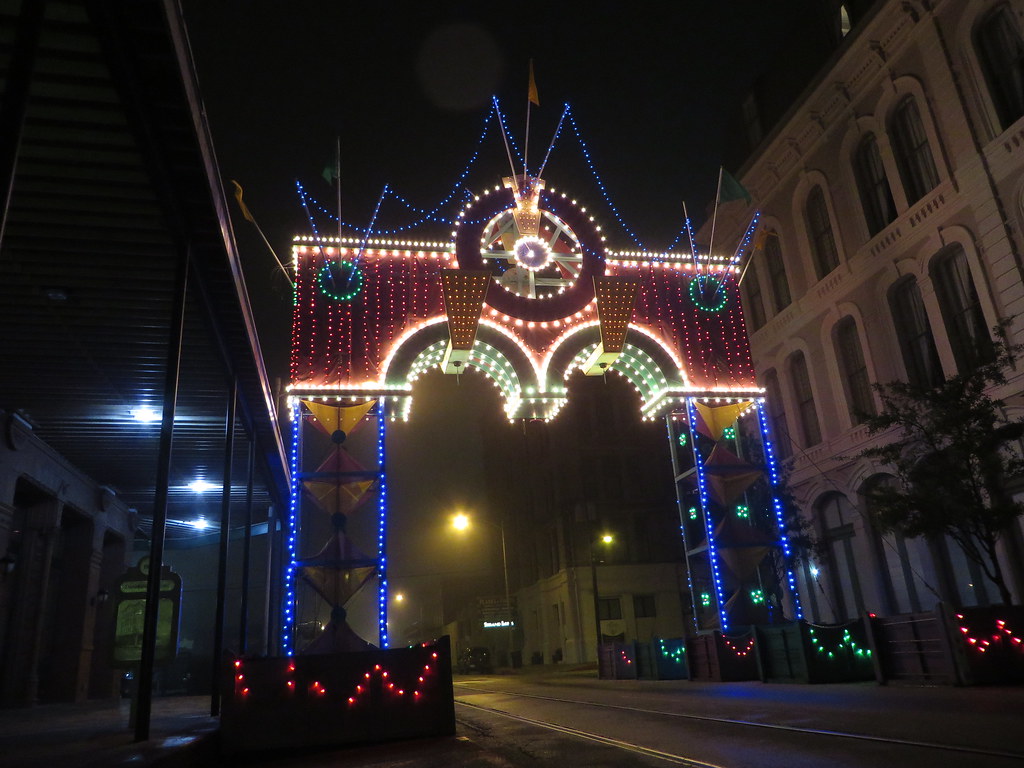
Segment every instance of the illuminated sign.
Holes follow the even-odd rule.
[[[500,621],[483,621],[483,629],[500,628],[507,628],[515,626],[514,622],[506,620]]]

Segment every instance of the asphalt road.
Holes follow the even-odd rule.
[[[871,683],[821,686],[675,681],[598,681],[589,673],[551,677],[511,676],[455,676],[457,738],[424,740],[319,753],[247,760],[246,765],[351,768],[541,768],[609,768],[672,765],[729,768],[882,768],[949,767],[995,768],[1024,767],[1024,690],[1017,688],[885,688]]]

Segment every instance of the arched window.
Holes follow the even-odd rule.
[[[747,311],[746,315],[752,331],[756,331],[765,325],[766,319],[762,292],[757,274],[752,263],[747,269],[743,279],[743,286],[745,290],[745,299],[744,306]]]
[[[839,493],[830,493],[816,504],[816,514],[820,522],[828,561],[825,574],[828,587],[829,602],[836,622],[857,618],[864,609],[860,572],[855,554],[856,550],[855,541],[857,535],[855,523],[857,515],[856,510],[845,496]]]
[[[788,458],[791,454],[791,441],[784,402],[782,398],[777,375],[773,369],[765,373],[764,378],[767,400],[767,407],[771,429],[771,435],[774,441],[776,458],[781,459]]]
[[[890,307],[893,315],[895,329],[905,365],[908,382],[924,389],[940,385],[944,377],[929,321],[916,279],[909,276],[896,285],[890,293]]]
[[[967,373],[979,364],[990,361],[994,354],[992,342],[963,247],[957,243],[943,250],[932,261],[930,273],[935,287],[945,328],[959,373]]]
[[[896,215],[895,206],[878,147],[876,138],[873,134],[869,134],[862,139],[854,156],[854,167],[855,177],[870,236],[874,236],[895,219]]]
[[[919,612],[924,608],[921,597],[927,593],[927,587],[921,575],[926,571],[927,543],[920,539],[907,539],[896,533],[881,535],[873,533],[874,545],[881,568],[879,575],[886,612],[892,614]],[[876,475],[866,480],[858,492],[861,508],[869,521],[873,518],[876,501],[872,497],[872,492],[894,483],[894,477],[887,475]]]
[[[990,94],[1003,130],[1024,115],[1024,43],[1008,4],[1002,4],[987,15],[975,31],[975,44]]]
[[[915,99],[911,96],[906,96],[894,110],[889,126],[896,160],[908,204],[915,203],[936,186],[939,180],[928,138],[923,126]]]
[[[766,263],[769,274],[772,295],[775,311],[780,312],[791,304],[791,295],[789,286],[778,233],[774,230],[767,230],[764,249]]]
[[[805,212],[808,231],[818,279],[822,279],[838,266],[838,254],[829,214],[823,191],[819,185],[815,185],[809,193],[806,201]]]
[[[797,351],[790,359],[790,372],[795,400],[797,407],[804,447],[810,447],[819,443],[822,439],[814,397],[805,357],[802,352]]]
[[[868,417],[876,414],[876,410],[869,377],[855,320],[848,316],[838,322],[835,331],[835,342],[836,352],[843,379],[849,413],[853,424],[860,424]]]

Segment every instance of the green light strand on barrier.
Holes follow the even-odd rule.
[[[853,656],[866,659],[871,657],[872,653],[870,649],[861,647],[854,641],[849,630],[843,630],[843,635],[841,640],[834,648],[830,650],[824,647],[819,641],[813,628],[809,629],[812,646],[816,649],[817,653],[825,656],[830,659],[834,659],[841,651]]]

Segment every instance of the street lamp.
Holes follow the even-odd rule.
[[[508,617],[508,637],[507,641],[510,666],[513,647],[513,614],[510,599],[508,571],[506,547],[504,528],[502,523],[495,524],[483,519],[482,523],[497,530],[500,535],[501,544],[504,582],[506,609]],[[458,531],[465,531],[471,526],[471,520],[466,514],[459,512],[452,517],[452,526]]]
[[[596,561],[594,545],[594,536],[592,535],[589,542],[590,566],[591,570],[592,582],[593,603],[595,624],[595,657],[600,666],[601,622],[599,608],[598,588],[597,581]],[[614,538],[611,534],[605,533],[600,536],[600,542],[605,545],[609,545],[614,542]]]

